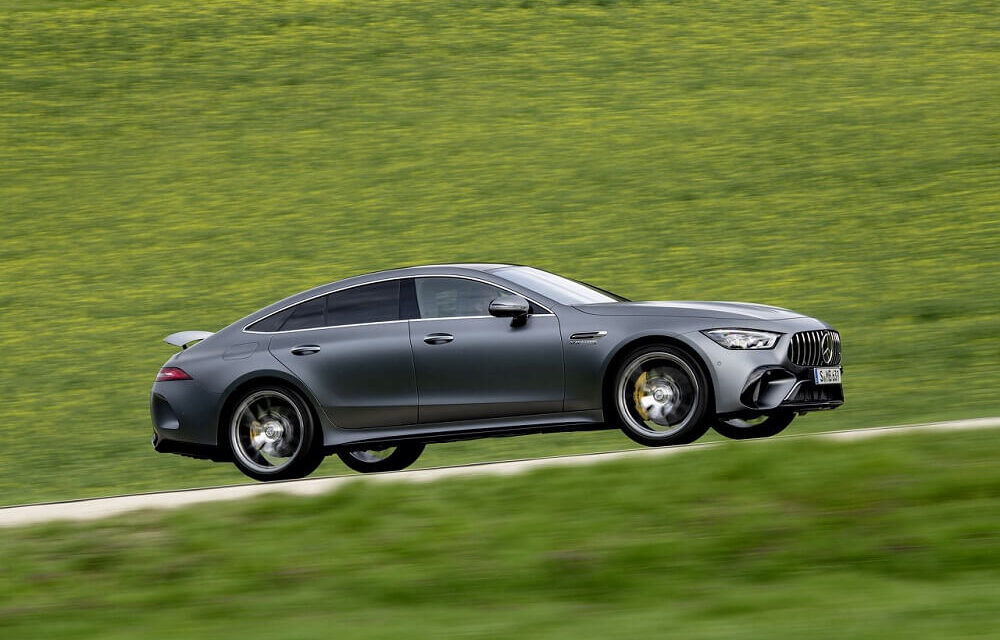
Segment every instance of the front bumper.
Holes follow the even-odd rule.
[[[727,350],[699,332],[688,334],[701,350],[709,363],[715,394],[716,413],[723,416],[750,417],[778,410],[788,410],[800,413],[833,409],[842,405],[844,401],[843,384],[815,384],[813,375],[816,367],[796,365],[789,357],[791,338],[796,332],[830,328],[813,319],[804,319],[793,326],[771,327],[766,329],[785,332],[773,348],[761,350]],[[830,365],[842,368],[842,364]]]
[[[786,409],[801,412],[835,408],[843,404],[844,398],[842,384],[817,384],[814,379],[814,367],[804,367],[786,363],[782,365],[771,365],[759,368],[750,375],[744,385],[739,398],[743,408],[758,412],[764,412],[777,409]]]

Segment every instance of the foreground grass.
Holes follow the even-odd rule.
[[[0,504],[240,480],[230,468],[151,454],[146,396],[153,373],[170,352],[161,337],[179,329],[216,329],[290,292],[372,269],[426,262],[489,260],[535,264],[642,299],[748,299],[791,307],[833,322],[845,335],[847,406],[795,424],[800,431],[998,414],[1000,280],[999,75],[996,2],[881,2],[712,2],[374,1],[110,1],[2,0],[0,9],[0,419]],[[623,447],[624,437],[611,433],[433,446],[425,464]]]
[[[329,637],[330,632],[355,638],[525,637],[546,638],[671,637],[698,638],[840,638],[987,637],[1000,625],[1000,540],[995,523],[1000,507],[1000,469],[995,463],[1000,431],[901,435],[848,444],[799,441],[736,444],[664,458],[538,471],[526,476],[459,479],[423,485],[359,484],[318,499],[276,497],[77,525],[59,524],[0,532],[0,634],[13,638]]]

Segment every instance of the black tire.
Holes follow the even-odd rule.
[[[226,434],[234,465],[248,477],[261,481],[278,481],[305,477],[317,468],[324,458],[320,440],[320,433],[309,405],[298,392],[290,388],[269,385],[250,390],[241,397],[230,414]]]
[[[750,421],[738,419],[723,420],[716,418],[712,426],[715,431],[724,437],[736,440],[763,438],[769,437],[777,434],[784,430],[795,418],[795,412],[783,411],[762,416],[762,421]]]
[[[617,424],[630,439],[647,446],[665,446],[691,443],[701,437],[710,427],[706,414],[711,394],[709,385],[701,365],[688,353],[672,345],[654,344],[637,348],[625,357],[612,378],[608,396],[611,406],[606,409],[606,415],[617,418]]]
[[[385,447],[381,449],[362,449],[338,451],[337,455],[350,469],[363,473],[370,473],[402,470],[415,462],[424,450],[424,444],[400,444],[394,447]]]

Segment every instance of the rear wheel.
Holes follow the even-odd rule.
[[[669,345],[649,345],[638,349],[628,355],[620,367],[614,379],[613,396],[621,428],[628,437],[646,446],[662,446],[691,443],[707,431],[709,423],[704,419],[709,396],[707,380],[699,365],[684,351]]]
[[[340,451],[338,455],[348,468],[363,473],[367,473],[402,470],[415,462],[424,449],[424,444],[405,444],[375,449],[363,449]]]
[[[713,425],[715,431],[727,438],[739,440],[770,437],[781,432],[791,423],[795,416],[795,412],[778,412],[747,420],[739,419],[722,420],[717,418]]]
[[[322,448],[317,445],[317,433],[310,408],[299,394],[289,389],[277,387],[263,387],[247,393],[237,405],[231,417],[228,434],[234,464],[244,474],[256,480],[267,481],[301,478],[315,470],[323,460]]]

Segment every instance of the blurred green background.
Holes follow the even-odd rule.
[[[146,512],[85,524],[51,524],[0,532],[0,635],[19,639],[321,638],[397,639],[484,638],[604,639],[673,637],[697,640],[993,638],[1000,623],[1000,540],[996,515],[1000,510],[999,429],[974,432],[893,435],[846,444],[804,439],[736,443],[664,457],[623,460],[576,468],[546,468],[524,476],[457,478],[426,484],[357,483],[327,496],[307,498],[280,496],[198,506],[175,512]]]
[[[1000,278],[1000,10],[995,2],[631,2],[459,1],[106,1],[0,0],[0,469],[0,504],[243,481],[229,466],[154,454],[149,446],[148,391],[153,375],[172,350],[160,340],[177,329],[217,329],[286,294],[362,272],[417,263],[480,260],[531,264],[600,285],[635,299],[735,299],[777,304],[820,317],[842,330],[847,404],[836,412],[806,417],[791,427],[801,432],[998,414]],[[629,447],[625,437],[611,431],[430,446],[422,465]],[[332,459],[318,473],[344,472]]]

